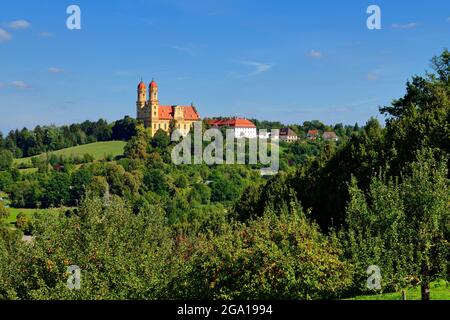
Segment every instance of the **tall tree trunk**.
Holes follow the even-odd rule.
[[[427,281],[421,285],[421,293],[422,301],[429,301],[430,299],[430,293],[429,282]]]

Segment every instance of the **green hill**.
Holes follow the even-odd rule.
[[[100,160],[104,158],[108,155],[112,155],[114,157],[119,156],[123,154],[126,142],[122,141],[110,141],[108,142],[99,142],[78,146],[59,150],[51,152],[50,154],[63,155],[68,157],[73,156],[83,157],[84,154],[89,154],[93,156],[95,160]],[[31,157],[27,158],[15,159],[14,163],[17,167],[17,165],[24,164],[31,165]],[[45,156],[45,154],[42,154],[38,156]]]

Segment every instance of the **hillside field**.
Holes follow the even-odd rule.
[[[95,160],[100,160],[105,158],[106,156],[111,155],[114,157],[119,156],[123,154],[126,142],[122,141],[110,141],[106,142],[98,142],[54,151],[48,154],[54,154],[59,156],[63,155],[68,157],[73,156],[83,157],[83,155],[88,154],[92,155]],[[17,166],[22,164],[31,165],[31,160],[32,156],[27,158],[15,159],[13,163]],[[45,156],[45,154],[41,154],[40,157]]]

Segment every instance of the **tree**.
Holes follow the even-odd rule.
[[[81,168],[81,169],[77,171],[72,175],[71,179],[70,200],[71,204],[76,205],[80,202],[85,193],[93,178],[91,171],[85,168]]]
[[[125,147],[124,153],[125,157],[130,159],[141,160],[146,160],[148,157],[147,149],[149,144],[147,143],[148,137],[144,127],[139,125],[137,128],[137,134],[129,141]]]
[[[211,183],[211,201],[218,202],[223,202],[236,200],[239,194],[238,191],[239,193],[237,186],[232,182],[228,180],[223,178],[224,179],[217,179]]]
[[[8,211],[4,206],[2,201],[0,201],[0,220],[5,219],[9,216],[9,212]]]
[[[187,272],[176,282],[178,295],[194,299],[235,299],[240,300],[257,299],[303,299],[301,300],[336,298],[346,290],[351,282],[351,266],[339,258],[340,248],[320,233],[317,226],[309,221],[301,212],[284,212],[276,214],[269,212],[262,217],[250,221],[246,224],[223,225],[217,233],[211,232],[200,235],[195,247],[187,246],[188,264]]]
[[[30,218],[26,215],[23,213],[21,212],[17,215],[15,224],[18,229],[25,233],[29,233],[31,228],[31,223]]]
[[[42,205],[47,208],[52,207],[59,207],[62,205],[68,205],[70,202],[70,182],[71,184],[70,176],[66,173],[55,172],[51,175],[49,180],[45,184],[44,191],[42,198]]]
[[[383,176],[373,178],[367,197],[357,186],[355,181],[351,184],[350,189],[351,200],[348,207],[346,221],[349,229],[344,231],[344,245],[351,260],[356,266],[356,283],[361,283],[361,276],[369,265],[378,265],[382,271],[384,284],[387,288],[396,289],[401,288],[408,284],[420,284],[422,288],[422,300],[429,300],[429,285],[431,281],[442,278],[450,278],[448,270],[448,258],[450,254],[450,247],[448,230],[450,219],[450,182],[447,176],[447,161],[442,159],[436,160],[436,155],[431,149],[423,149],[418,152],[416,161],[412,163],[404,170],[402,179],[399,183],[392,179],[388,180]]]
[[[133,137],[137,135],[137,121],[129,116],[125,116],[122,120],[119,120],[115,122],[112,128],[112,139],[115,140],[123,140],[127,141],[131,139]]]
[[[14,184],[11,188],[11,192],[10,196],[11,202],[14,207],[25,208],[36,208],[40,206],[43,192],[44,192],[43,188],[38,181],[32,181],[27,180],[23,181],[19,181]]]
[[[11,172],[7,171],[0,171],[0,190],[6,192],[8,192],[13,184],[14,183]]]
[[[168,134],[164,131],[161,129],[159,129],[155,134],[151,140],[151,144],[153,148],[166,148],[170,143],[170,138]]]
[[[0,171],[7,170],[11,169],[13,162],[14,158],[12,152],[8,150],[0,150]]]

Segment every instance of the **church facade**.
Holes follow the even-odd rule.
[[[136,105],[137,109],[137,120],[142,121],[145,127],[150,129],[152,136],[160,129],[168,133],[173,129],[179,129],[182,135],[187,135],[195,122],[201,121],[199,114],[194,105],[189,106],[171,105],[160,105],[158,98],[158,85],[153,79],[149,86],[149,94],[147,98],[147,91],[146,84],[141,81],[138,85],[137,91],[138,97]]]

